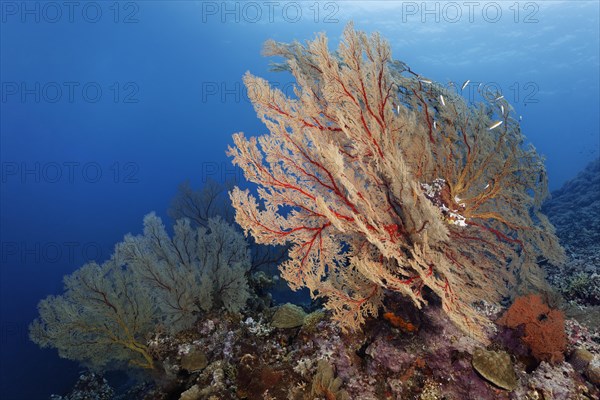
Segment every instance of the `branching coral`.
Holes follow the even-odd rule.
[[[160,219],[153,212],[144,218],[144,234],[139,236],[127,235],[123,242],[119,243],[112,258],[101,265],[89,263],[65,278],[65,293],[59,296],[51,296],[41,301],[38,307],[40,315],[30,326],[30,338],[40,346],[57,348],[62,357],[80,361],[93,368],[100,369],[122,367],[124,363],[150,369],[155,366],[145,342],[146,337],[159,324],[165,326],[173,333],[191,325],[202,311],[224,309],[235,313],[243,308],[250,294],[245,273],[250,267],[249,253],[243,236],[228,224],[217,218],[207,219],[207,227],[192,228],[188,219],[177,220],[172,238],[168,235]]]
[[[258,193],[265,207],[247,190],[234,189],[231,193],[237,222],[260,243],[275,244],[291,243],[290,260],[281,266],[282,274],[294,289],[308,286],[313,296],[328,298],[327,306],[344,328],[358,328],[367,316],[377,313],[385,290],[400,292],[420,306],[426,303],[421,294],[426,286],[442,300],[445,312],[460,326],[485,341],[483,328],[491,323],[471,307],[478,300],[496,301],[509,293],[508,287],[524,281],[538,282],[541,277],[534,260],[540,255],[558,263],[563,254],[550,225],[538,211],[547,189],[543,162],[533,149],[522,148],[523,137],[507,102],[498,95],[493,104],[471,108],[458,96],[411,71],[406,65],[392,59],[389,45],[376,34],[369,37],[349,25],[336,54],[330,52],[324,34],[305,45],[267,42],[265,54],[283,56],[297,83],[293,97],[288,97],[264,80],[248,74],[244,78],[253,105],[270,133],[258,138],[236,134],[228,153],[243,170],[247,179],[259,185]],[[503,124],[491,121],[495,113]]]
[[[249,293],[245,272],[249,269],[250,261],[247,246],[242,235],[231,226],[218,218],[212,218],[207,221],[207,227],[194,228],[188,219],[179,219],[174,226],[174,236],[170,238],[160,218],[153,213],[144,217],[144,234],[139,236],[127,235],[122,243],[117,244],[115,258],[119,264],[127,265],[136,275],[137,279],[147,285],[155,300],[164,325],[174,332],[187,327],[194,322],[198,313],[222,308],[235,313],[245,306]]]
[[[312,396],[321,396],[328,400],[345,400],[349,399],[349,395],[345,390],[341,389],[342,385],[342,380],[335,376],[333,367],[325,360],[319,360],[317,367],[317,371],[313,379],[311,393]]]
[[[512,328],[516,328],[523,324],[524,328],[524,335],[522,339],[530,348],[533,356],[540,361],[544,361],[555,363],[563,360],[567,344],[565,329],[564,315],[562,311],[550,308],[544,303],[539,295],[530,295],[528,296],[518,297],[502,317],[498,321],[499,324]]]
[[[94,369],[103,369],[116,364],[125,363],[144,368],[154,368],[153,361],[144,342],[144,336],[153,327],[154,311],[150,296],[145,287],[136,280],[131,271],[123,270],[111,260],[101,265],[94,263],[87,264],[64,279],[65,293],[59,296],[50,296],[39,303],[38,307],[40,315],[30,326],[30,338],[42,347],[55,347],[61,357],[77,360]]]
[[[187,181],[179,186],[178,191],[168,211],[169,216],[174,220],[189,219],[193,227],[207,227],[209,219],[217,217],[224,219],[227,223],[234,224],[234,210],[228,198],[228,191],[233,185],[228,182],[221,184],[209,179],[203,187],[197,190],[193,189]],[[249,237],[248,244],[251,254],[251,263],[250,272],[276,270],[278,264],[284,260],[287,253],[287,248],[282,246],[277,247],[258,245]]]

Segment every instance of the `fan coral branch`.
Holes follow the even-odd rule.
[[[456,323],[485,342],[484,327],[492,323],[474,310],[473,303],[482,300],[493,302],[508,294],[510,286],[541,272],[534,265],[539,254],[559,264],[563,253],[548,221],[539,214],[539,206],[547,191],[543,162],[533,149],[523,149],[519,124],[510,117],[510,106],[502,99],[484,106],[469,107],[463,99],[437,84],[422,78],[399,61],[393,61],[389,45],[376,34],[369,37],[348,25],[336,54],[331,54],[324,34],[305,45],[267,42],[265,54],[283,56],[287,62],[278,68],[290,70],[297,83],[293,97],[288,97],[262,79],[249,74],[244,77],[252,103],[270,133],[257,138],[235,133],[229,152],[234,164],[242,168],[247,179],[257,184],[264,208],[251,193],[235,188],[230,194],[238,223],[261,244],[292,244],[290,259],[280,267],[292,288],[309,287],[313,296],[328,298],[328,306],[345,328],[357,329],[366,316],[376,314],[385,290],[397,291],[411,298],[419,306],[423,305],[422,289],[426,287],[442,299],[444,309]],[[502,109],[502,124],[490,129],[492,117]]]

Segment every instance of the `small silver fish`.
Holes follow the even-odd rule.
[[[499,126],[504,122],[502,121],[498,121],[496,122],[489,127],[488,130],[492,130]]]
[[[440,95],[439,98],[442,105],[445,106],[445,104],[446,106],[445,101],[442,95]]]
[[[461,88],[461,90],[464,90],[470,82],[470,80],[466,80],[463,84]]]
[[[503,116],[504,114],[504,108],[502,104],[501,106],[501,112]]]
[[[430,84],[433,83],[429,80],[424,79],[420,79],[419,81],[426,84]]]
[[[504,98],[504,95],[502,95],[496,98],[495,99],[494,101],[496,101],[500,100]]]
[[[397,111],[398,115],[400,112],[400,107],[401,106],[397,105]]]
[[[435,120],[433,123],[433,127],[436,131],[437,129],[437,124]]]

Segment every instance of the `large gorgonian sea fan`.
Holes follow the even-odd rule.
[[[257,184],[262,206],[248,190],[234,189],[230,194],[239,224],[261,244],[291,243],[290,259],[281,266],[282,275],[293,289],[308,287],[313,297],[326,297],[326,305],[343,328],[358,329],[368,315],[377,315],[385,290],[399,292],[411,298],[418,307],[424,304],[424,287],[440,297],[444,309],[455,323],[485,342],[485,328],[491,322],[473,308],[479,301],[497,302],[517,285],[534,286],[543,282],[536,262],[539,256],[559,265],[564,255],[548,220],[538,211],[547,191],[544,164],[533,148],[524,148],[520,126],[512,117],[512,108],[500,95],[488,104],[470,108],[460,96],[414,73],[402,63],[392,59],[389,45],[376,34],[369,36],[348,26],[336,54],[330,53],[325,34],[304,45],[267,42],[264,53],[284,57],[287,61],[278,68],[290,70],[297,83],[291,99],[262,79],[248,73],[244,78],[252,103],[270,133],[257,138],[234,134],[235,145],[228,152],[248,180]]]

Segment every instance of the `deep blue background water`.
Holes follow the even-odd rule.
[[[241,178],[224,154],[234,132],[243,131],[249,134],[265,133],[242,89],[241,76],[248,70],[283,87],[291,83],[290,75],[269,73],[268,60],[260,56],[262,44],[268,38],[284,41],[312,39],[315,32],[325,31],[335,47],[346,22],[353,19],[358,30],[378,31],[391,42],[393,54],[421,74],[441,82],[469,80],[497,86],[521,115],[524,134],[547,159],[551,189],[557,188],[599,154],[599,5],[595,1],[525,2],[434,3],[404,2],[223,2],[78,2],[71,7],[61,2],[1,2],[1,110],[0,329],[1,399],[42,399],[70,388],[79,368],[73,363],[59,359],[54,350],[41,350],[27,340],[27,325],[36,315],[36,304],[45,295],[61,292],[62,277],[90,259],[105,260],[126,232],[140,232],[143,215],[153,210],[164,216],[179,183],[187,179],[198,186],[206,179]]]

